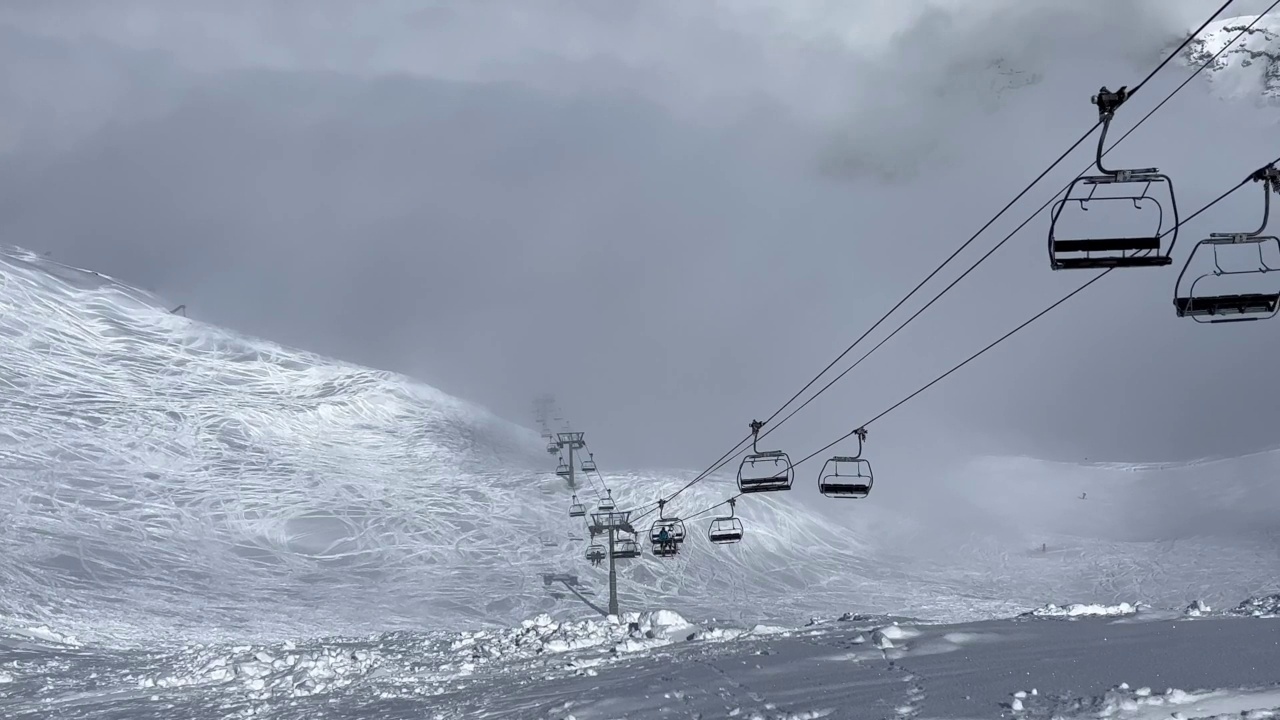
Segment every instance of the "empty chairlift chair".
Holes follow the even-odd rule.
[[[1280,277],[1260,282],[1266,274],[1280,269],[1267,264],[1263,248],[1275,248],[1274,261],[1280,261],[1280,240],[1275,236],[1263,236],[1269,221],[1270,195],[1274,192],[1280,193],[1280,171],[1272,165],[1256,171],[1249,179],[1263,183],[1264,209],[1262,223],[1256,231],[1245,233],[1212,233],[1194,247],[1179,276],[1175,288],[1174,306],[1178,317],[1190,317],[1200,323],[1216,323],[1250,321],[1274,317],[1280,307]],[[1184,280],[1200,252],[1206,249],[1211,250],[1212,268],[1207,268],[1189,283]],[[1224,269],[1221,262],[1223,257],[1247,260],[1245,269]],[[1201,252],[1200,256],[1203,267],[1206,255]]]
[[[601,499],[597,507],[598,512],[612,512],[617,508],[611,494],[611,490],[607,489],[605,498]]]
[[[597,472],[597,467],[595,462],[593,453],[589,453],[589,458],[581,463],[581,470],[585,473]]]
[[[641,557],[641,551],[640,546],[633,535],[620,531],[617,538],[614,543],[613,554],[613,559],[635,559]]]
[[[572,502],[569,508],[569,517],[585,517],[586,513],[585,506],[579,502],[575,494],[572,498]]]
[[[564,460],[562,456],[557,467],[556,474],[561,477],[570,477],[572,473],[569,465]]]
[[[873,474],[869,461],[861,457],[866,433],[863,427],[853,433],[859,438],[858,454],[851,456],[835,456],[827,460],[819,474],[819,491],[825,496],[834,498],[861,499],[869,496],[873,483]]]
[[[718,517],[713,520],[709,528],[708,535],[710,542],[717,544],[730,544],[739,542],[743,539],[744,529],[742,523],[733,513],[737,501],[731,498],[728,502],[730,507],[730,512],[728,516]]]
[[[740,493],[785,491],[790,489],[794,478],[794,469],[787,454],[782,451],[758,451],[757,444],[759,431],[763,426],[762,422],[753,420],[750,426],[752,431],[752,452],[744,457],[739,467],[737,480]]]
[[[1112,93],[1105,86],[1090,100],[1097,105],[1102,126],[1096,153],[1096,165],[1100,174],[1079,177],[1070,184],[1066,194],[1052,206],[1048,245],[1052,269],[1089,269],[1166,266],[1172,263],[1170,255],[1177,238],[1179,218],[1171,179],[1154,168],[1109,170],[1104,167],[1102,157],[1108,129],[1115,112],[1128,97],[1125,86]],[[1084,237],[1061,237],[1064,227],[1085,220],[1091,205],[1102,212],[1108,225],[1115,221],[1109,213],[1123,210],[1125,214],[1114,217],[1142,222],[1142,232],[1118,232],[1116,227]],[[1063,223],[1065,208],[1078,206],[1080,212],[1066,213],[1073,220]],[[1162,252],[1162,239],[1167,233],[1170,237]],[[1133,212],[1145,213],[1145,217],[1137,217]]]

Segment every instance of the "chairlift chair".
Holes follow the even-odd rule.
[[[632,537],[620,537],[614,541],[613,556],[614,559],[635,559],[641,557],[641,551],[639,543]]]
[[[861,457],[866,433],[865,428],[860,428],[854,433],[858,438],[858,453],[852,456],[835,456],[826,461],[819,475],[819,491],[825,496],[835,498],[860,499],[867,497],[872,489],[873,475],[869,461]]]
[[[563,457],[561,457],[555,473],[561,477],[570,477],[572,473],[569,465],[565,463]]]
[[[586,513],[585,505],[579,503],[575,493],[572,497],[572,502],[569,508],[569,517],[585,517]]]
[[[607,558],[607,552],[603,545],[594,542],[588,546],[585,555],[586,559],[596,566],[600,565]]]
[[[560,450],[559,446],[553,441],[548,443],[546,450],[547,453],[553,455],[559,454]]]
[[[655,555],[659,557],[671,557],[677,554],[679,546],[684,541],[686,533],[683,521],[678,518],[666,518],[662,516],[666,500],[659,500],[659,518],[652,523],[649,534],[650,543]],[[662,534],[665,529],[667,536],[667,540],[662,540]]]
[[[752,431],[752,452],[744,457],[738,470],[737,483],[741,493],[784,491],[790,489],[794,478],[794,469],[787,454],[782,451],[759,451],[757,447],[758,433],[765,423],[753,420],[750,426]]]
[[[1224,292],[1214,278],[1261,275],[1280,269],[1268,265],[1263,255],[1263,246],[1270,244],[1280,253],[1280,239],[1273,235],[1262,235],[1269,222],[1270,197],[1273,192],[1280,193],[1280,171],[1273,165],[1257,170],[1249,179],[1263,183],[1264,209],[1262,223],[1256,231],[1245,233],[1212,233],[1194,247],[1178,277],[1175,287],[1174,305],[1178,317],[1189,317],[1197,322],[1209,324],[1260,320],[1274,317],[1280,309],[1280,292]],[[1220,252],[1235,252],[1235,250],[1257,249],[1257,267],[1241,270],[1224,270],[1220,263]],[[1198,252],[1204,248],[1211,248],[1213,268],[1184,286],[1184,279]],[[1267,289],[1280,288],[1280,280]]]
[[[1129,96],[1125,86],[1112,93],[1104,86],[1090,101],[1098,107],[1102,127],[1098,142],[1095,163],[1100,174],[1079,177],[1072,181],[1065,195],[1052,206],[1048,248],[1052,269],[1092,269],[1166,266],[1172,263],[1171,253],[1177,238],[1179,219],[1175,196],[1171,179],[1154,168],[1108,170],[1103,164],[1102,157],[1108,129],[1115,112]],[[1108,207],[1119,207],[1119,203],[1131,203],[1134,209],[1141,212],[1146,207],[1155,210],[1155,223],[1150,233],[1135,236],[1105,237],[1059,238],[1063,210],[1070,204],[1078,204],[1081,211],[1088,211],[1090,203],[1109,203]],[[1099,187],[1114,188],[1118,194],[1112,196],[1096,197]],[[1161,240],[1166,234],[1170,235],[1167,247],[1161,252]],[[1165,206],[1161,199],[1167,200],[1170,218],[1166,218]]]
[[[597,509],[600,512],[611,512],[616,509],[616,505],[612,497],[611,490],[606,489],[606,497],[600,500]]]
[[[650,542],[657,543],[661,532],[665,527],[672,542],[683,543],[686,536],[686,529],[683,520],[676,518],[664,518],[664,512],[666,500],[661,498],[658,502],[659,517],[650,527]]]
[[[581,470],[585,473],[595,472],[598,470],[595,462],[593,453],[589,453],[589,458],[581,463]]]
[[[709,528],[708,535],[710,542],[717,544],[729,544],[741,542],[744,532],[743,524],[733,513],[737,501],[731,498],[728,502],[730,506],[730,512],[728,516],[718,517],[713,520]]]

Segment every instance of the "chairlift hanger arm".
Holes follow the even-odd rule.
[[[1099,114],[1099,121],[1102,127],[1099,136],[1096,150],[1095,163],[1098,171],[1106,175],[1115,176],[1128,172],[1156,172],[1156,168],[1148,168],[1136,171],[1114,170],[1108,170],[1103,164],[1103,158],[1106,137],[1115,112],[1130,96],[1125,85],[1114,91],[1109,91],[1106,86],[1102,86],[1098,93],[1091,97],[1091,103],[1097,106]]]

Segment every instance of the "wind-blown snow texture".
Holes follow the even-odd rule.
[[[566,605],[544,589],[541,572],[569,570],[592,576],[581,556],[586,543],[566,539],[582,522],[567,518],[568,492],[550,470],[537,435],[406,378],[341,363],[230,333],[168,313],[157,299],[94,273],[61,266],[22,250],[0,252],[1,417],[0,506],[10,510],[0,528],[0,614],[20,629],[38,623],[111,642],[335,634],[506,623]],[[680,595],[693,610],[729,612],[773,604],[775,613],[797,612],[861,590],[873,596],[875,582],[858,571],[869,555],[853,534],[764,500],[745,515],[754,522],[749,551],[734,547],[709,558],[707,549],[663,566],[649,556],[622,571],[625,603],[656,603]],[[640,502],[683,479],[653,474],[608,478],[620,503]],[[684,496],[692,504],[720,498],[725,487],[709,482]]]
[[[1280,102],[1280,15],[1272,14],[1264,17],[1235,42],[1210,66],[1208,75],[1221,94],[1228,97],[1258,99],[1271,104]],[[1196,65],[1203,64],[1259,16],[1251,15],[1215,21],[1189,45],[1186,53],[1187,62]]]
[[[569,618],[588,610],[577,597],[542,573],[576,573],[585,598],[603,605],[604,571],[586,565],[583,521],[567,518],[568,490],[552,470],[537,434],[404,377],[337,362],[234,334],[168,313],[159,300],[94,273],[67,268],[22,250],[0,250],[0,427],[0,509],[0,626],[23,632],[43,626],[90,643],[153,646],[158,642],[270,641],[403,630],[443,630],[512,625],[543,611]],[[914,553],[908,521],[869,501],[829,515],[806,509],[804,485],[783,496],[755,497],[738,505],[748,533],[740,546],[714,547],[703,538],[710,516],[689,524],[690,540],[674,561],[645,556],[621,566],[620,588],[624,610],[674,609],[692,618],[794,624],[812,616],[849,610],[957,621],[1012,615],[1047,602],[1137,603],[1180,608],[1199,598],[1218,606],[1274,591],[1278,563],[1260,498],[1280,455],[1266,454],[1218,475],[1213,507],[1197,501],[1195,512],[1243,522],[1249,536],[1196,538],[1205,526],[1154,525],[1133,510],[1153,507],[1153,483],[1168,484],[1170,470],[1087,469],[1008,459],[977,466],[969,488],[1002,516],[1027,519],[1027,527],[985,537],[945,529],[947,553]],[[604,475],[623,508],[684,484],[690,472],[654,472]],[[713,478],[683,494],[672,512],[700,509],[730,494],[729,478]],[[1050,484],[1069,496],[1084,486],[1092,499],[1049,504],[1062,512],[1053,522],[1036,515]],[[1170,506],[1158,515],[1196,523]],[[1202,488],[1202,471],[1185,474],[1188,484]],[[595,480],[578,491],[591,502]]]

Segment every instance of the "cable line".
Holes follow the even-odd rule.
[[[763,422],[767,425],[850,352],[994,223],[1097,129],[1104,122],[1100,118],[1093,126],[985,224],[896,304],[776,411]],[[1001,247],[1055,199],[1055,195],[930,301],[857,361],[761,436],[766,436],[810,403],[904,328]],[[1235,1],[1227,0],[1217,11],[1183,41],[1177,49],[1163,60],[1126,95],[1130,98],[1181,52],[1211,23]],[[1253,22],[1200,67],[1123,136],[1106,149],[1103,156],[1126,138],[1165,104],[1261,18],[1259,15]],[[664,500],[669,501],[718,470],[741,453],[753,438],[749,435],[709,467]],[[1280,6],[1280,0],[1276,0],[1271,7]],[[1091,167],[1091,162],[1077,178]],[[651,514],[651,509],[638,517]]]
[[[1116,268],[1110,268],[1102,272],[970,356],[861,425],[794,463],[792,467],[796,467],[810,460],[858,433],[916,397],[1055,309],[1086,289]],[[1258,174],[1280,162],[1280,157],[1277,158],[1253,173],[1180,222],[1180,225],[1186,224],[1219,203],[1255,178]],[[686,520],[702,515],[729,502],[725,500],[698,512],[685,517]],[[1172,227],[1163,234],[1173,232]],[[736,499],[742,495],[740,493],[732,497]]]

